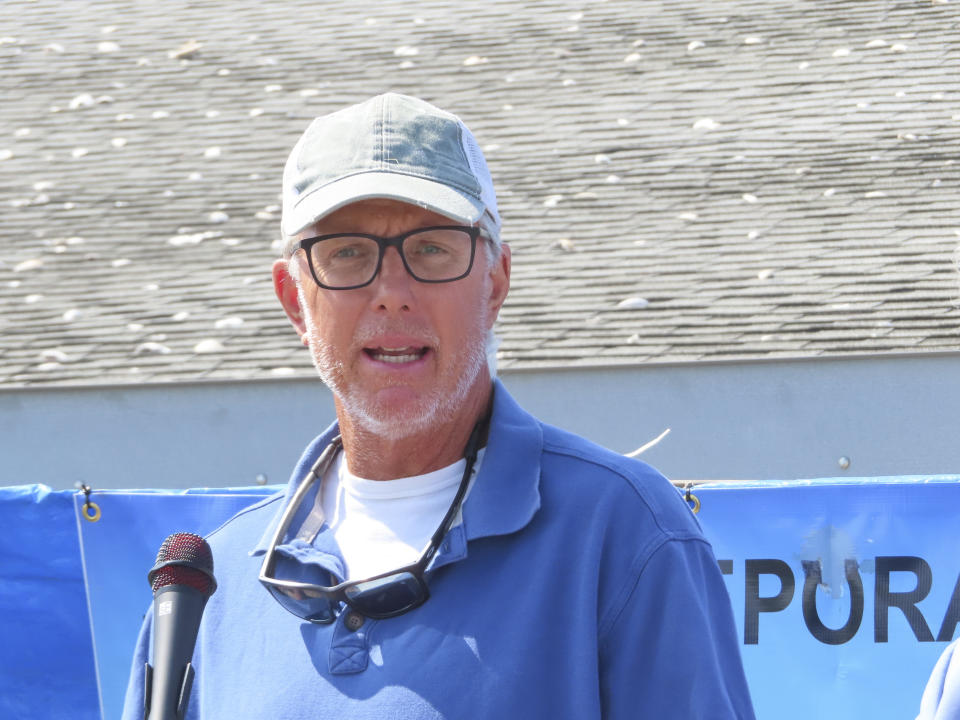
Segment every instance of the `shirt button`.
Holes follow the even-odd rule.
[[[345,626],[351,631],[357,631],[364,623],[365,619],[363,615],[354,611],[350,611],[345,615],[344,622]]]

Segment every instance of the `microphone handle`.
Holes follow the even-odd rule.
[[[207,597],[197,589],[183,585],[171,585],[157,590],[154,598],[153,665],[146,666],[145,703],[145,720],[183,720],[187,706],[193,678],[193,669],[191,662],[202,614]]]

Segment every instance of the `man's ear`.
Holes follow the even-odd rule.
[[[491,292],[488,300],[489,318],[489,325],[492,327],[507,296],[510,284],[511,260],[511,251],[509,245],[502,243],[499,255],[490,270],[491,284]]]
[[[307,331],[306,322],[301,304],[297,285],[290,273],[288,260],[282,258],[275,261],[272,268],[274,290],[286,314],[306,346],[306,335]]]

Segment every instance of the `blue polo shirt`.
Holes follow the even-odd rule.
[[[422,606],[395,618],[362,621],[346,611],[331,625],[311,625],[286,612],[256,580],[265,550],[285,503],[338,429],[334,425],[307,447],[286,490],[239,513],[209,536],[219,588],[207,605],[194,656],[195,675],[188,720],[251,718],[548,718],[552,720],[598,718],[754,718],[728,596],[712,550],[679,493],[654,469],[540,422],[520,408],[499,382],[495,382],[490,432],[481,468],[462,510],[462,523],[450,530],[428,573],[431,598]],[[125,720],[141,720],[143,711],[143,664],[148,660],[153,612],[148,613],[136,650],[124,714]],[[343,562],[325,527],[304,563],[336,572]]]

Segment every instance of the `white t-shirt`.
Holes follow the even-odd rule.
[[[439,525],[455,497],[466,463],[465,459],[430,473],[386,481],[371,480],[359,477],[350,472],[341,451],[330,466],[322,481],[322,508],[325,520],[331,529],[345,561],[347,580],[363,579],[413,563],[417,560]],[[474,466],[471,481],[475,478],[484,452],[481,448]]]

